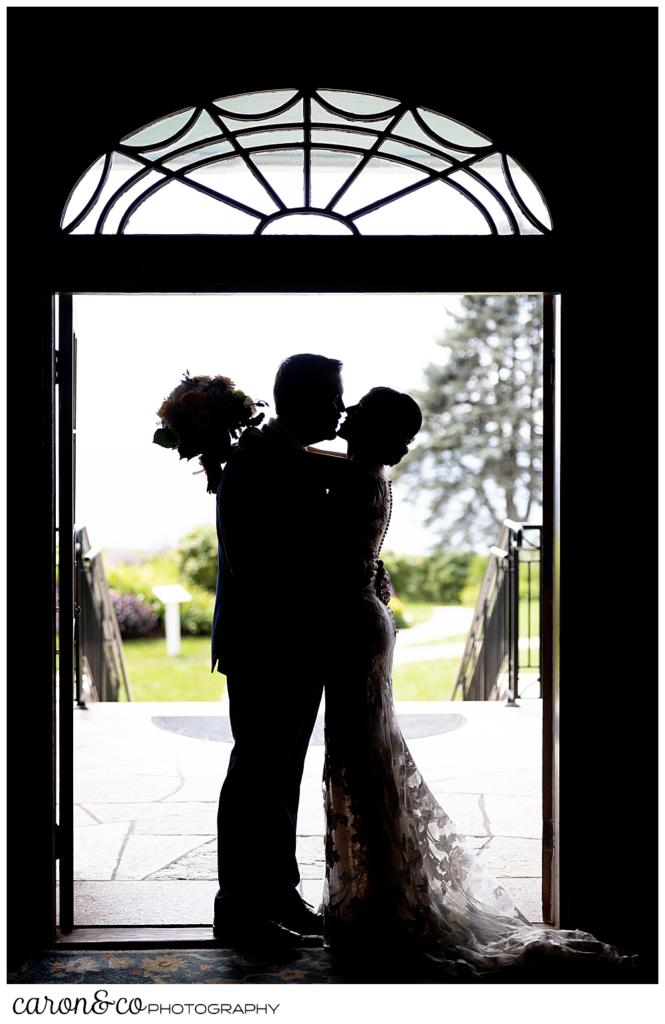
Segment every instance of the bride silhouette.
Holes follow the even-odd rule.
[[[327,649],[324,792],[326,819],[326,872],[322,906],[327,948],[350,965],[361,961],[366,971],[369,950],[385,970],[420,962],[450,980],[585,980],[606,977],[636,961],[584,931],[545,928],[531,924],[480,861],[474,849],[435,799],[418,769],[401,732],[393,701],[391,675],[395,630],[391,613],[381,599],[376,577],[380,551],[390,520],[392,497],[384,466],[399,463],[422,422],[420,410],[411,397],[387,388],[374,388],[350,409],[338,433],[348,443],[348,461],[330,460],[335,479],[330,488],[331,537],[337,536],[333,581],[342,624]]]

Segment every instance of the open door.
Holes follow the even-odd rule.
[[[543,836],[542,859],[543,896],[543,921],[559,926],[558,859],[559,853],[558,774],[559,767],[558,660],[558,627],[559,583],[558,572],[560,517],[559,509],[560,477],[560,296],[546,292],[543,297],[543,338],[544,348],[543,381],[544,385],[543,520],[541,561],[542,583],[541,622],[541,671],[543,702],[542,788],[543,796]]]
[[[59,905],[58,924],[60,932],[70,932],[73,926],[73,873],[74,869],[73,792],[73,720],[75,689],[75,628],[76,618],[75,591],[75,532],[74,528],[76,444],[76,340],[73,332],[72,295],[59,294],[54,303],[55,316],[57,415],[57,439],[56,458],[58,499],[57,503],[59,619],[58,623],[57,720],[57,762],[58,798],[56,855],[59,865]]]

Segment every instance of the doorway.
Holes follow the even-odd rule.
[[[339,355],[346,364],[345,383],[347,397],[352,401],[377,382],[376,372],[381,372],[381,382],[402,389],[417,389],[428,352],[433,353],[448,296],[428,293],[417,295],[319,295],[187,296],[179,314],[176,306],[186,298],[181,296],[74,296],[73,323],[76,331],[78,372],[88,374],[85,363],[92,354],[98,378],[105,382],[98,394],[91,390],[90,413],[80,395],[77,404],[77,489],[82,497],[87,491],[104,493],[104,479],[115,496],[121,486],[132,492],[136,507],[144,507],[153,497],[140,497],[141,473],[127,474],[127,459],[119,461],[120,475],[113,484],[112,464],[122,450],[120,420],[133,406],[142,408],[143,424],[129,427],[132,446],[146,441],[146,458],[152,458],[151,480],[157,473],[163,490],[153,496],[159,508],[173,503],[174,491],[182,491],[189,515],[194,507],[200,520],[214,520],[214,497],[206,495],[201,476],[194,475],[193,464],[181,464],[149,442],[156,425],[154,411],[185,369],[191,372],[221,372],[232,376],[256,398],[270,398],[271,381],[280,358],[296,349],[304,350],[313,324],[329,325],[329,336],[318,329],[317,346],[324,354]],[[97,865],[97,874],[106,873],[106,878],[77,878],[73,887],[80,890],[79,905],[88,909],[77,918],[75,898],[72,922],[75,927],[171,924],[201,926],[207,922],[214,890],[214,814],[219,786],[224,774],[224,755],[230,752],[229,738],[217,736],[224,705],[219,703],[220,694],[207,706],[189,706],[188,714],[172,714],[172,707],[154,708],[142,718],[152,736],[178,744],[193,765],[191,751],[206,748],[206,773],[192,788],[172,765],[159,799],[135,802],[150,805],[149,820],[129,817],[129,801],[119,799],[109,767],[123,745],[109,751],[111,762],[96,767],[97,782],[111,799],[95,799],[95,786],[88,763],[88,798],[77,802],[78,830],[88,844],[87,852],[78,861]],[[322,872],[322,858],[317,845],[320,829],[319,789],[321,745],[314,743],[308,771],[312,794],[305,796],[301,859],[305,867],[304,894],[313,903],[316,899],[315,889]],[[479,850],[487,836],[487,803],[482,792],[474,794],[473,806],[445,783],[452,771],[433,773],[443,785],[435,792],[454,818],[458,817],[461,830],[476,834]],[[519,903],[528,897],[530,917],[541,920],[534,912],[533,879],[540,876],[540,864],[534,869],[534,835],[500,837],[496,832],[490,839],[518,840],[531,849],[525,874],[515,876],[514,897]],[[260,334],[270,336],[268,344],[275,352],[272,366],[266,357],[242,365],[233,342],[239,337],[241,352],[251,348],[250,323],[264,303]],[[85,456],[84,422],[94,409],[101,425],[106,424],[105,451]],[[395,513],[390,532],[397,530],[401,538],[413,538],[423,521],[405,501]],[[168,899],[170,920],[164,920],[164,886],[174,893],[173,882],[190,885],[197,889],[198,917],[192,917],[192,898]],[[165,338],[165,328],[141,317],[140,307],[150,299],[168,309],[171,339]],[[147,792],[159,776],[159,756],[131,778]],[[431,755],[440,741],[435,734],[414,739],[414,744],[422,741],[423,755],[433,769],[441,764],[441,755]],[[380,343],[362,371],[354,370],[360,350],[375,330]],[[426,336],[418,343],[414,340],[415,304],[428,307]],[[135,525],[141,548],[150,540],[150,511],[142,525],[129,515],[129,526]],[[510,792],[489,794],[499,816],[509,814]],[[80,708],[74,720],[83,728],[112,708],[95,707],[92,716]],[[410,341],[408,366],[414,367],[413,382],[405,374],[405,359],[397,344],[408,330]],[[521,804],[531,801],[538,824],[541,799],[539,791],[521,794]],[[148,345],[152,355],[140,370],[137,357],[141,344]],[[169,859],[162,864],[150,859],[157,843]],[[77,511],[76,522],[88,521],[87,498]],[[92,487],[85,478],[95,464],[102,472]],[[448,745],[463,750],[464,734],[448,737]],[[112,374],[115,363],[130,367],[114,384]],[[192,336],[207,337],[206,346],[198,350],[193,342],[182,342]],[[123,340],[127,347],[123,358],[121,339],[131,322],[137,334]],[[391,307],[385,323],[380,329],[377,312],[380,307]],[[94,327],[94,302],[108,304]],[[106,361],[98,361],[101,323],[106,332],[102,346]],[[92,544],[107,544],[108,533],[97,538],[90,526]],[[339,321],[343,324],[345,352],[336,334]],[[92,331],[97,337],[91,350],[85,350]],[[299,313],[288,312],[288,303],[299,303]],[[117,322],[111,314],[113,305],[122,310]],[[226,302],[228,308],[215,315],[215,305]],[[206,686],[210,685],[210,671],[200,672]],[[228,305],[235,302],[240,311],[231,316]],[[305,334],[296,335],[295,324],[305,325]],[[167,544],[177,540],[175,534],[158,541]],[[135,709],[117,707],[113,710],[133,714]],[[128,893],[124,899],[116,899],[122,887]],[[538,734],[537,762],[540,766],[540,738]],[[393,337],[387,338],[388,324],[392,324]],[[460,716],[458,710],[449,709],[447,714]],[[503,758],[512,745],[505,743]],[[118,533],[114,542],[117,550],[120,546]],[[330,306],[322,316],[322,303]],[[123,908],[131,908],[132,921]],[[405,308],[397,315],[400,300]],[[416,715],[415,707],[404,713]],[[74,870],[78,858],[74,847]],[[285,350],[277,356],[280,343]],[[140,897],[139,884],[145,886]],[[193,313],[198,306],[203,314]],[[348,303],[342,313],[343,299]]]

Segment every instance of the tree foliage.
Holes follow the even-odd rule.
[[[426,388],[415,396],[423,410],[424,425],[415,445],[399,466],[396,476],[408,485],[411,496],[426,492],[429,509],[428,524],[438,525],[446,545],[495,543],[504,518],[527,522],[540,504],[542,489],[542,296],[522,295],[463,296],[459,314],[453,314],[453,324],[440,340],[441,359],[429,365],[425,370]]]

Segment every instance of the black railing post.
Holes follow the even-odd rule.
[[[520,564],[519,555],[522,535],[521,530],[516,532],[514,537],[511,541],[511,545],[513,560],[513,605],[514,611],[512,640],[514,664],[514,683],[513,690],[514,700],[517,701],[519,697],[519,614],[520,607],[519,592],[519,578]]]
[[[505,706],[516,707],[519,694],[519,550],[522,538],[522,525],[506,519],[503,524],[509,529],[508,550],[508,660],[509,670],[509,691]]]
[[[508,694],[505,704],[510,707],[516,706],[515,695],[515,683],[516,671],[514,644],[514,628],[515,612],[514,589],[514,552],[513,531],[510,529],[508,543],[507,568],[508,584],[506,589],[507,605],[507,629],[505,633],[508,643]]]

